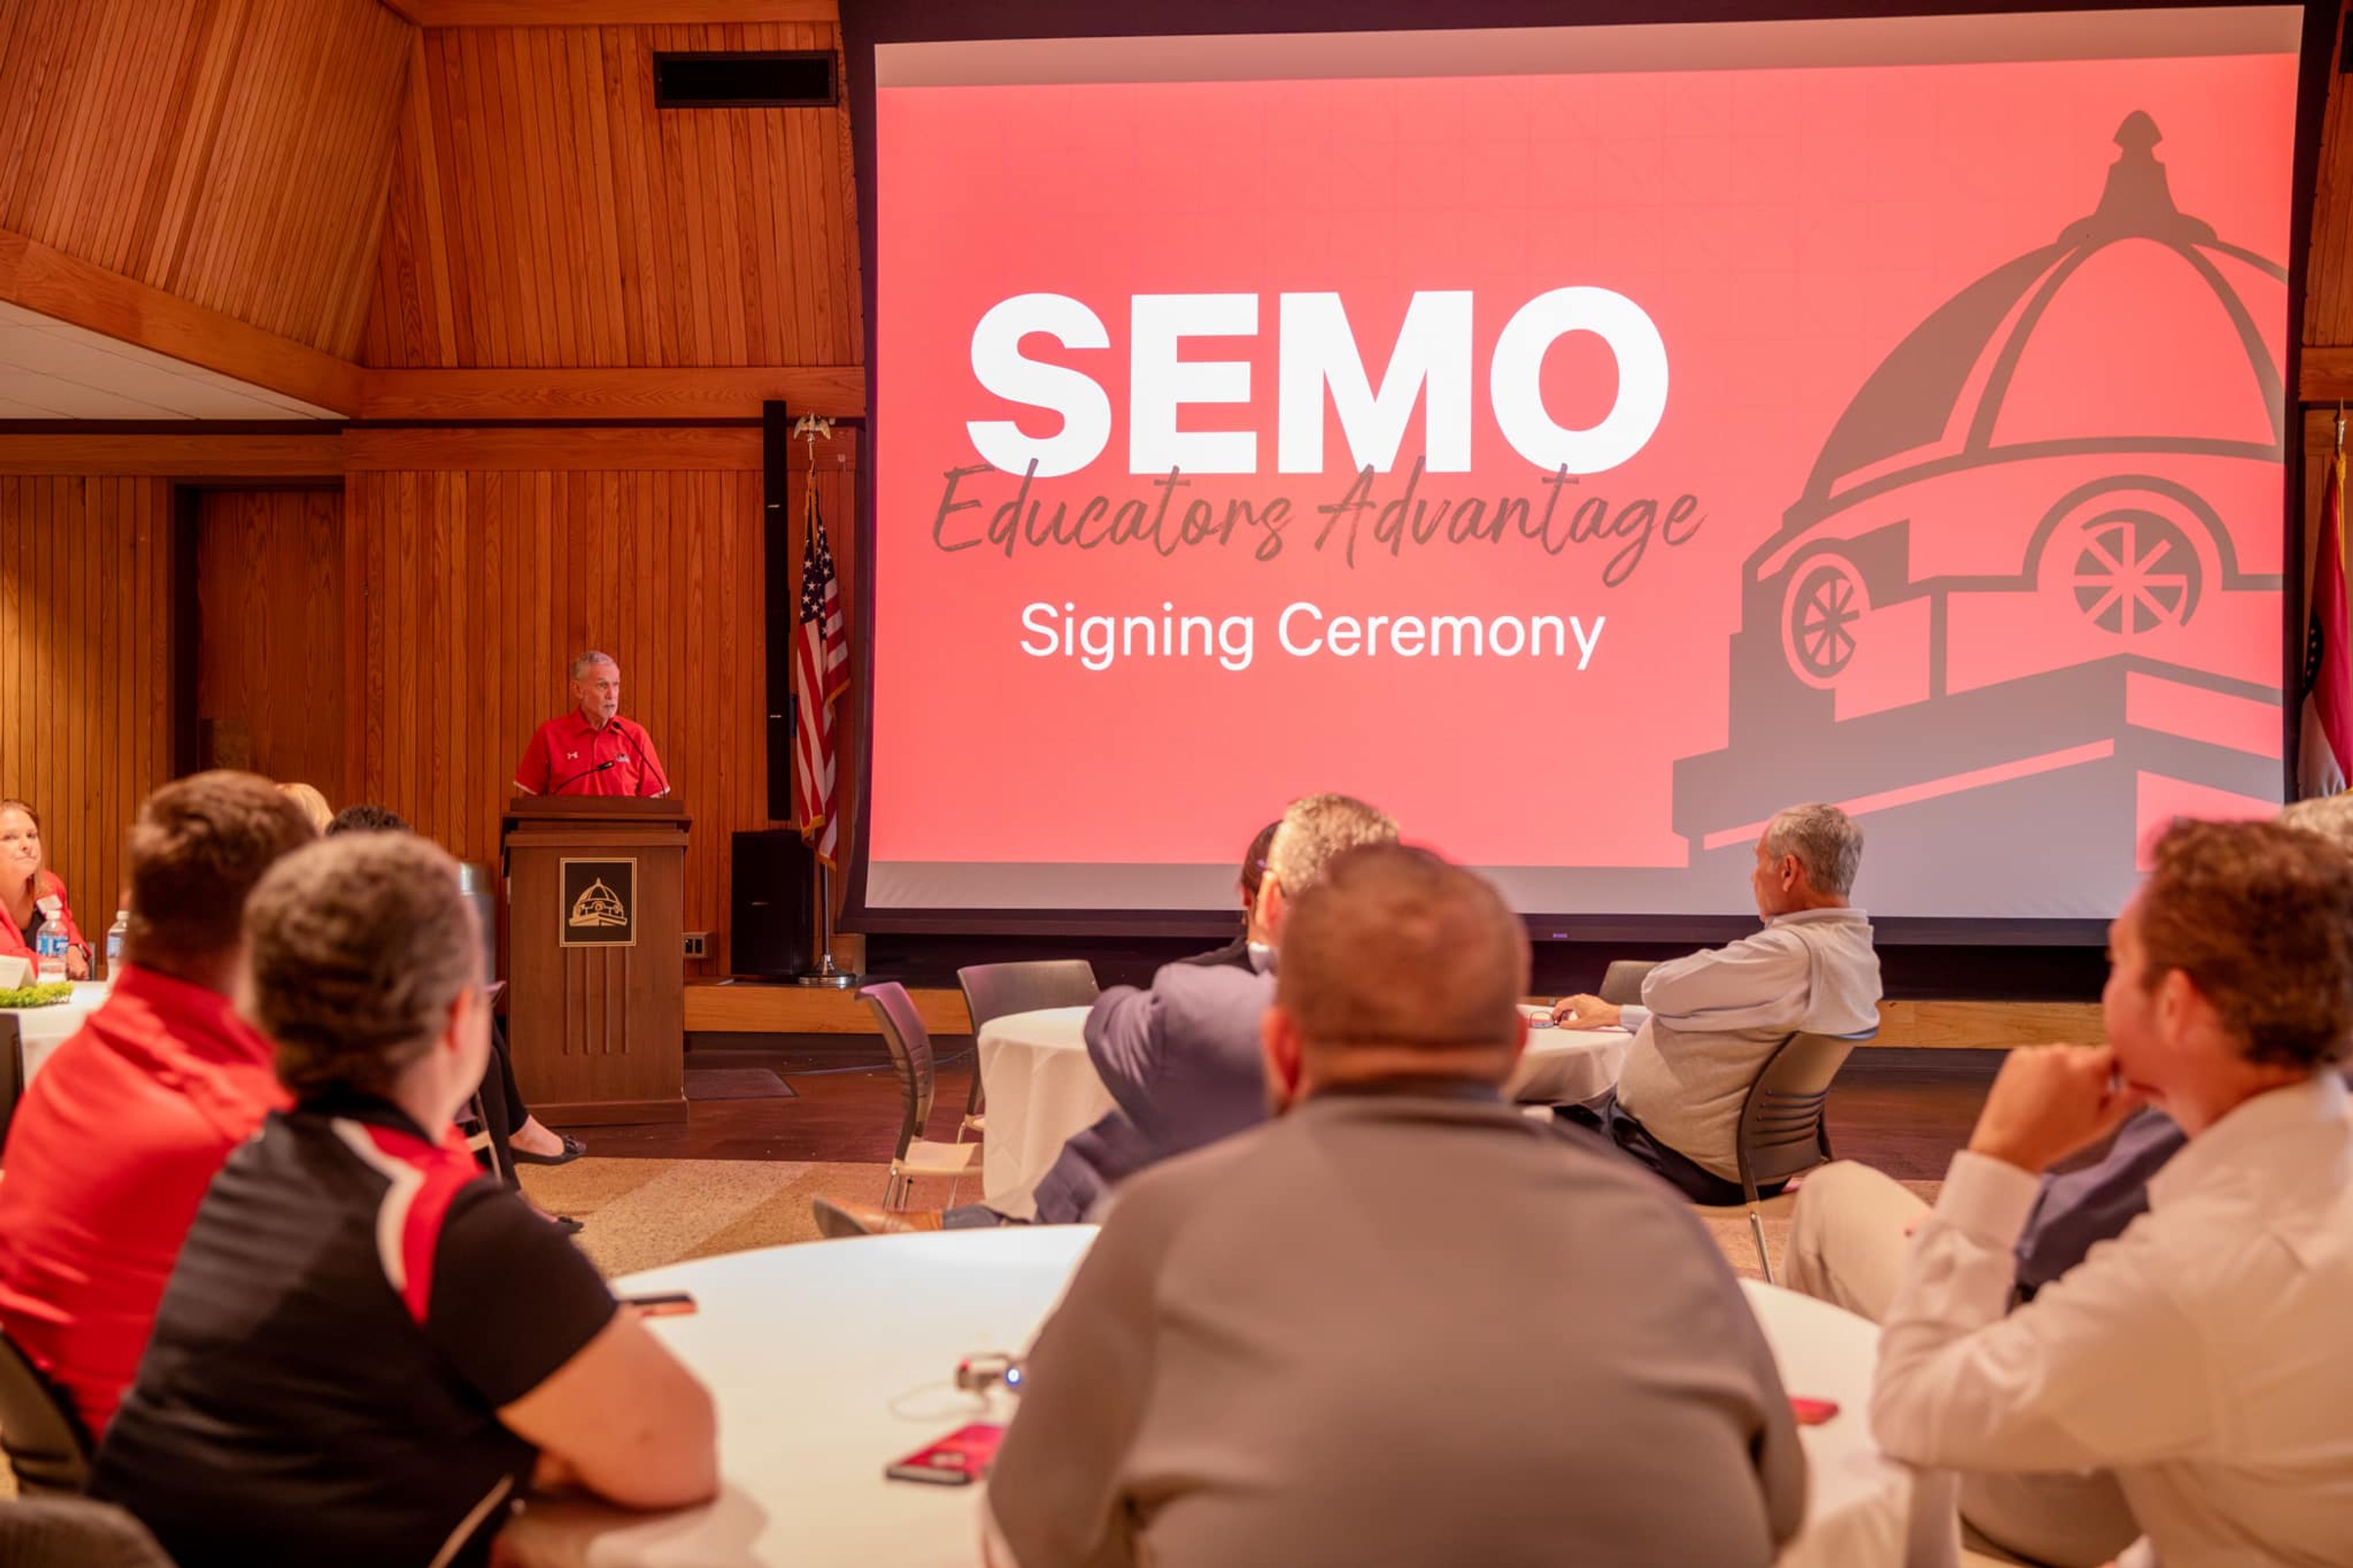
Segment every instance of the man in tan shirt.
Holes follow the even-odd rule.
[[[2149,879],[2110,930],[2111,974],[2102,1002],[2107,1045],[2015,1051],[2003,1065],[1972,1137],[1913,1241],[1886,1314],[1871,1411],[1874,1434],[1889,1455],[1917,1465],[1992,1472],[2111,1471],[2144,1537],[2118,1559],[2129,1568],[2195,1564],[2353,1568],[2353,1105],[2337,1071],[2353,1038],[2353,859],[2318,837],[2272,822],[2183,822],[2158,841]],[[2177,1121],[2187,1143],[2148,1183],[2149,1211],[2012,1311],[2017,1242],[2051,1166],[2104,1136],[2145,1103]]]
[[[1528,948],[1519,923],[1487,884],[1422,852],[1385,846],[1348,851],[1290,912],[1262,1046],[1273,1121],[1134,1177],[1028,1361],[1026,1392],[996,1467],[988,1500],[989,1554],[997,1568],[1293,1568],[1303,1563],[1470,1564],[1651,1563],[1764,1568],[1799,1526],[1805,1492],[1802,1454],[1770,1352],[1721,1254],[1675,1196],[1609,1151],[1524,1118],[1500,1094],[1525,1042]]]
[[[1657,965],[1643,979],[1641,1005],[1615,1006],[1591,995],[1573,995],[1556,1005],[1555,1021],[1583,1029],[1623,1027],[1635,1034],[1614,1089],[1592,1105],[1561,1107],[1562,1118],[1604,1136],[1699,1204],[1729,1205],[1744,1200],[1737,1162],[1737,1133],[1747,1095],[1792,1031],[1855,1037],[1876,1029],[1881,981],[1869,918],[1850,903],[1862,850],[1862,830],[1837,805],[1810,804],[1785,808],[1769,822],[1757,845],[1751,888],[1765,929],[1729,945]]]

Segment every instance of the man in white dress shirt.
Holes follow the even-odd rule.
[[[1736,1139],[1746,1098],[1776,1051],[1793,1031],[1854,1036],[1876,1028],[1881,981],[1868,916],[1849,903],[1862,852],[1862,831],[1834,805],[1810,804],[1786,808],[1768,824],[1757,847],[1752,888],[1765,930],[1728,946],[1661,964],[1645,976],[1641,1006],[1616,1007],[1592,995],[1572,995],[1555,1007],[1556,1021],[1578,1028],[1624,1027],[1636,1034],[1614,1091],[1591,1106],[1563,1108],[1562,1117],[1599,1132],[1701,1204],[1740,1203]]]
[[[2353,1109],[2337,1071],[2353,1039],[2353,856],[2279,823],[2182,823],[2160,840],[2151,877],[2111,930],[2112,971],[2102,1000],[2108,1045],[2013,1052],[1997,1079],[1974,1134],[1915,1238],[1884,1323],[1871,1416],[1888,1454],[1915,1464],[1978,1471],[2112,1470],[2144,1536],[2119,1559],[2125,1565],[2353,1565]],[[2142,1104],[2154,1104],[2178,1122],[2189,1142],[2149,1182],[2149,1212],[2011,1311],[2016,1244],[2049,1167],[2109,1132]]]

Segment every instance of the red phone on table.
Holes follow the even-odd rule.
[[[1799,1426],[1813,1426],[1826,1424],[1840,1413],[1840,1406],[1835,1401],[1791,1395],[1789,1401],[1795,1421]]]
[[[886,1478],[943,1485],[969,1485],[986,1474],[1002,1438],[1005,1427],[996,1424],[975,1422],[887,1467]]]

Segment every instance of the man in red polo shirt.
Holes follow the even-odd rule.
[[[0,1163],[0,1331],[68,1396],[93,1442],[101,1436],[144,1352],[159,1301],[199,1204],[227,1155],[252,1134],[269,1110],[290,1103],[273,1073],[270,1044],[233,1014],[229,994],[242,959],[240,921],[247,895],[276,859],[316,837],[301,809],[264,778],[213,771],[164,785],[145,801],[128,837],[126,968],[109,998],[48,1059],[18,1106]]]
[[[617,661],[604,652],[590,650],[580,655],[569,668],[575,709],[538,727],[512,781],[518,795],[659,796],[670,794],[670,783],[644,727],[619,716],[620,674]]]

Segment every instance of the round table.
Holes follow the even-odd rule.
[[[650,1326],[712,1389],[718,1406],[723,1492],[711,1505],[645,1516],[580,1500],[533,1500],[505,1532],[501,1546],[523,1568],[971,1568],[980,1550],[979,1489],[885,1481],[883,1467],[969,1421],[1008,1418],[1008,1404],[956,1394],[949,1381],[957,1360],[976,1351],[1024,1349],[1097,1232],[1074,1226],[929,1233],[780,1247],[663,1268],[616,1282],[621,1294],[687,1289],[700,1303],[695,1316],[651,1320]],[[1785,1568],[1948,1568],[1953,1560],[1950,1491],[1915,1489],[1911,1473],[1877,1454],[1865,1422],[1878,1330],[1867,1321],[1770,1286],[1745,1287],[1792,1392],[1837,1400],[1841,1415],[1801,1434],[1812,1478],[1805,1528],[1780,1560]],[[1906,1518],[1930,1499],[1943,1510],[1937,1529],[1907,1532]],[[1906,1537],[1930,1542],[1906,1555]]]
[[[0,1009],[16,1021],[23,1062],[23,1082],[27,1088],[51,1051],[79,1029],[84,1020],[105,1000],[110,987],[101,981],[75,982],[70,1000],[43,1007]]]
[[[1034,1191],[1069,1138],[1098,1120],[1114,1105],[1087,1054],[1083,1035],[1089,1006],[1071,1006],[1007,1015],[986,1023],[976,1036],[976,1057],[984,1088],[987,1125],[982,1155],[983,1201],[1000,1213],[1026,1220],[1035,1215]],[[1513,1099],[1526,1103],[1572,1103],[1588,1100],[1614,1085],[1632,1036],[1619,1030],[1586,1031],[1545,1027],[1530,1029],[1527,1048],[1509,1087]],[[1549,1018],[1549,1009],[1530,1005],[1523,1011]]]

